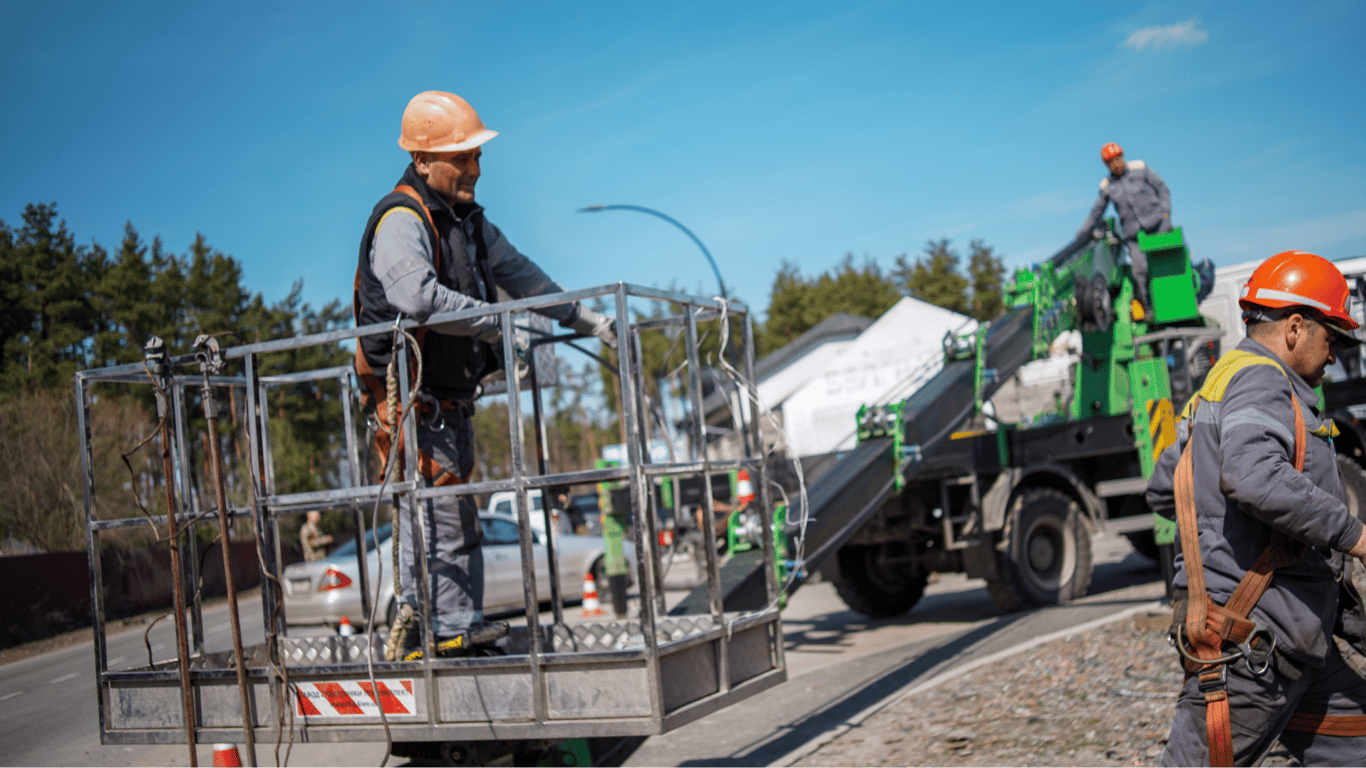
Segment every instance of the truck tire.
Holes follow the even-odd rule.
[[[847,545],[838,550],[839,578],[835,580],[836,592],[850,609],[872,618],[886,618],[900,615],[910,610],[922,597],[928,581],[928,574],[913,572],[908,565],[889,561],[889,555],[897,554],[894,550],[905,545],[884,543],[869,545]]]
[[[1052,488],[1035,488],[1025,491],[1003,534],[1009,545],[1005,552],[998,552],[998,579],[987,580],[988,592],[1003,610],[1014,611],[1029,607],[1064,603],[1086,595],[1092,575],[1092,558],[1089,526],[1076,502],[1064,493]]]
[[[1348,456],[1338,454],[1336,458],[1341,478],[1347,498],[1347,505],[1350,512],[1361,521],[1366,522],[1366,471],[1354,460]]]

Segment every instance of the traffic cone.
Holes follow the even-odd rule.
[[[582,617],[587,618],[596,617],[604,615],[600,602],[593,575],[591,572],[585,574],[582,604]]]
[[[355,630],[347,616],[342,616],[339,622],[337,634],[343,636],[350,636],[355,634]]]
[[[212,765],[216,768],[220,767],[225,768],[241,768],[242,764],[236,744],[221,743],[213,745],[213,761]]]
[[[744,506],[755,500],[756,496],[748,471],[742,469],[737,471],[737,500],[738,506]]]

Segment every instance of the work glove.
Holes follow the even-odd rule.
[[[530,334],[519,328],[514,328],[514,353],[516,357],[516,370],[519,379],[523,378],[529,373],[529,365],[528,361],[530,345]],[[500,363],[500,369],[497,373],[501,374],[503,353],[502,334],[499,328],[495,326],[478,334],[476,338],[491,346]]]
[[[478,339],[490,345],[501,355],[502,349],[502,334],[499,327],[495,326],[475,335]],[[514,328],[514,345],[516,353],[519,357],[524,357],[530,345],[530,334],[519,328]]]
[[[614,319],[599,313],[581,304],[578,317],[571,323],[570,328],[580,334],[596,336],[605,344],[613,349],[617,348],[617,337]]]

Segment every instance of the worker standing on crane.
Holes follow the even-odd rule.
[[[564,290],[508,241],[475,201],[475,186],[480,176],[481,146],[495,136],[466,101],[451,92],[429,91],[414,96],[404,111],[398,145],[412,157],[396,188],[374,207],[361,240],[353,306],[357,325],[394,321],[399,317],[421,321],[434,314],[481,307],[496,301],[499,287],[515,298],[558,293]],[[472,417],[482,378],[501,368],[502,336],[496,314],[421,329],[417,335],[422,363],[417,431],[420,481],[430,487],[466,483],[474,465]],[[419,525],[411,495],[404,495],[399,515],[402,600],[415,611],[418,605],[412,534],[424,529],[432,613],[432,630],[437,651],[464,651],[462,639],[493,636],[482,617],[484,570],[481,547],[482,531],[472,500],[466,496],[440,496],[419,501],[426,527]],[[355,366],[365,386],[366,408],[375,415],[377,453],[388,458],[390,443],[384,381],[394,342],[387,334],[361,338]],[[577,302],[535,309],[566,327],[616,345],[614,321]],[[408,632],[403,656],[420,652],[418,631]]]
[[[1337,353],[1358,343],[1351,332],[1359,326],[1347,313],[1348,287],[1334,264],[1311,253],[1287,251],[1269,258],[1253,272],[1240,294],[1247,337],[1218,361],[1183,414],[1175,443],[1162,454],[1147,489],[1146,500],[1155,511],[1177,520],[1181,550],[1176,563],[1173,633],[1187,676],[1178,701],[1163,765],[1256,765],[1277,739],[1304,765],[1366,765],[1366,681],[1345,662],[1332,636],[1341,611],[1360,609],[1345,573],[1355,557],[1366,563],[1366,530],[1348,509],[1332,443],[1333,422],[1320,416],[1315,388]]]
[[[1100,156],[1110,171],[1110,176],[1101,181],[1099,197],[1077,235],[1078,239],[1090,235],[1094,240],[1102,236],[1102,217],[1108,205],[1113,202],[1119,218],[1121,235],[1128,248],[1137,296],[1147,310],[1151,309],[1147,278],[1148,274],[1146,256],[1138,245],[1137,234],[1141,231],[1149,235],[1172,230],[1170,192],[1161,177],[1141,160],[1125,161],[1123,150],[1114,142],[1103,145]]]

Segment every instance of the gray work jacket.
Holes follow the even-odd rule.
[[[1276,571],[1269,587],[1249,616],[1274,631],[1279,649],[1297,661],[1320,667],[1327,656],[1337,610],[1339,586],[1349,552],[1361,535],[1362,525],[1347,509],[1331,440],[1312,433],[1327,423],[1317,414],[1318,396],[1301,377],[1282,363],[1285,374],[1270,365],[1250,365],[1232,376],[1221,402],[1202,402],[1197,410],[1193,468],[1200,545],[1209,595],[1216,603],[1226,604],[1240,580],[1267,546],[1273,528],[1308,545],[1298,563]],[[1189,434],[1189,422],[1180,422],[1177,443],[1163,452],[1148,485],[1146,498],[1151,509],[1174,518],[1173,475]],[[1306,458],[1302,475],[1293,466],[1294,419],[1290,395],[1292,387],[1301,404],[1306,428]],[[1236,348],[1280,361],[1274,353],[1255,340],[1246,337]],[[1179,589],[1187,586],[1184,557],[1177,556],[1175,583]]]
[[[1080,237],[1101,226],[1101,220],[1108,204],[1113,202],[1118,215],[1122,237],[1127,240],[1135,238],[1140,229],[1146,232],[1155,232],[1161,225],[1164,218],[1170,219],[1171,203],[1169,190],[1160,176],[1141,160],[1128,161],[1126,172],[1120,177],[1109,176],[1100,182],[1100,194],[1087,219],[1078,233]]]

